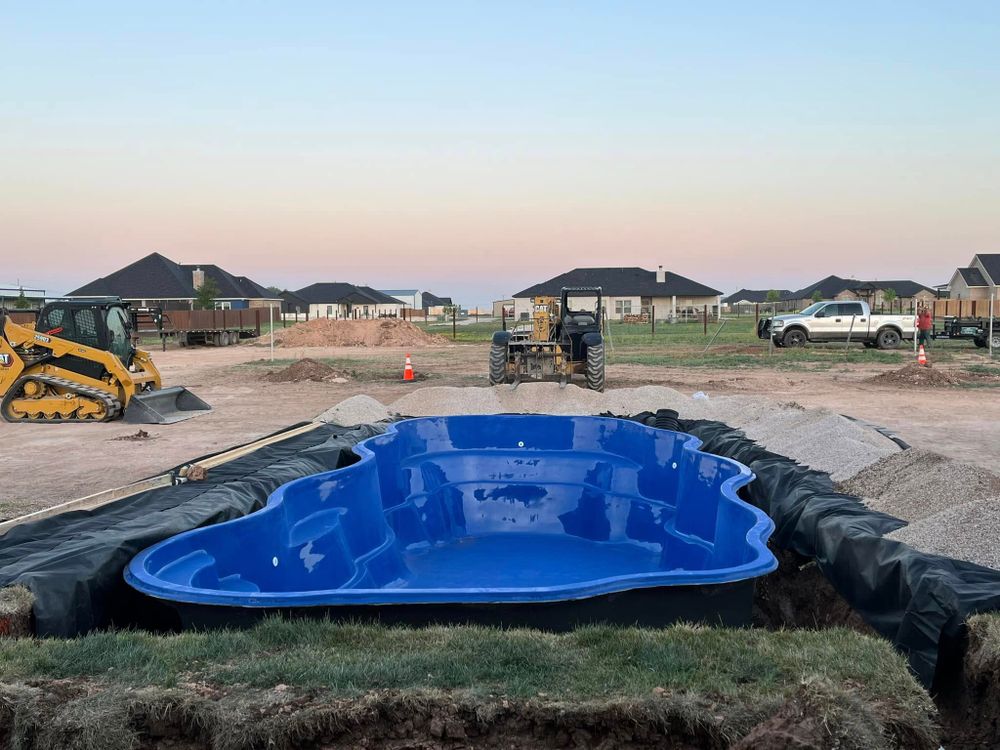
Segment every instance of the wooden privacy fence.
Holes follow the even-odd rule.
[[[990,300],[972,300],[948,299],[946,300],[934,300],[933,305],[933,314],[935,318],[942,317],[975,318],[988,318],[990,314]],[[994,316],[1000,311],[1000,305],[994,302]]]

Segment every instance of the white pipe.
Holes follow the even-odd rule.
[[[273,314],[273,306],[269,304],[269,317],[270,339],[270,361],[274,362],[274,337]]]

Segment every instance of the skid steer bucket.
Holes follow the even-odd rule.
[[[135,395],[128,403],[123,419],[124,423],[143,424],[168,424],[188,419],[211,410],[211,406],[182,386],[174,386]]]

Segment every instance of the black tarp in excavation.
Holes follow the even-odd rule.
[[[664,427],[677,427],[702,439],[704,450],[738,460],[751,468],[757,478],[742,491],[743,497],[768,513],[777,525],[771,543],[814,560],[838,592],[869,624],[906,654],[914,671],[927,687],[932,684],[942,647],[951,654],[963,633],[963,622],[973,613],[1000,609],[1000,571],[917,551],[882,536],[905,522],[867,509],[857,498],[837,493],[828,475],[799,465],[790,459],[767,451],[738,431],[718,422],[665,419],[647,412],[630,418]],[[356,460],[350,446],[384,429],[377,425],[349,429],[326,426],[269,446],[212,470],[206,481],[155,489],[95,510],[69,513],[17,527],[0,538],[0,586],[23,583],[35,593],[36,632],[40,635],[72,636],[116,622],[133,624],[139,621],[135,608],[157,606],[124,584],[122,571],[132,557],[142,549],[177,533],[245,515],[263,506],[269,494],[281,484],[301,476],[346,465]]]
[[[922,552],[882,535],[906,525],[904,521],[869,509],[856,497],[837,493],[828,474],[803,467],[791,459],[770,452],[750,440],[742,432],[717,422],[679,419],[678,428],[701,439],[705,451],[735,459],[752,469],[757,478],[740,492],[744,498],[766,512],[777,525],[770,541],[775,546],[812,559],[836,590],[864,620],[902,652],[925,687],[933,684],[940,654],[955,654],[964,635],[964,623],[972,613],[1000,610],[1000,571],[970,563]],[[665,427],[663,417],[646,412],[631,418]],[[958,667],[955,663],[941,664],[945,672]]]
[[[123,580],[123,570],[134,555],[148,546],[182,532],[244,516],[263,507],[272,491],[290,480],[354,463],[357,457],[350,449],[355,443],[384,431],[380,424],[351,429],[326,425],[291,437],[211,469],[206,480],[153,489],[93,510],[70,512],[15,527],[0,538],[0,587],[21,583],[34,593],[35,632],[41,636],[73,636],[116,623],[133,624],[140,620],[133,609],[139,597]]]

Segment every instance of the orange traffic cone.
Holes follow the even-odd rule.
[[[413,367],[411,361],[411,357],[408,353],[405,358],[405,363],[404,367],[403,380],[406,381],[410,381],[414,380],[414,376]]]
[[[925,351],[924,345],[922,343],[919,347],[917,362],[921,366],[928,366],[928,360]]]

